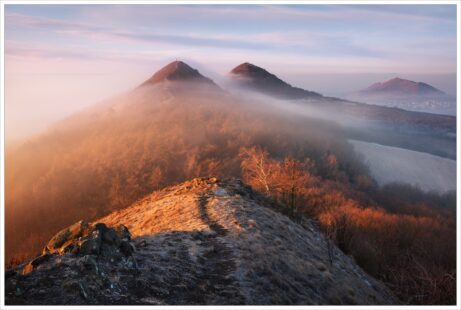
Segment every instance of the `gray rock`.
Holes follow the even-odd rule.
[[[138,265],[134,257],[133,256],[129,256],[131,257],[127,257],[129,258],[127,259],[125,264],[127,268],[132,269],[138,269]]]
[[[96,256],[90,255],[84,255],[80,261],[82,267],[87,270],[93,271],[98,274],[99,270],[98,264],[96,260]]]
[[[133,251],[134,251],[133,247],[129,241],[123,240],[120,244],[120,248],[121,254],[122,252],[125,256],[129,256],[132,255]]]
[[[57,253],[62,254],[66,250],[70,252],[71,251],[70,244],[74,243],[74,239],[75,240],[84,235],[89,233],[90,227],[89,223],[84,221],[80,221],[62,230],[55,235],[47,244],[44,250],[44,254],[49,253]]]
[[[126,240],[131,241],[131,235],[129,232],[128,228],[124,225],[119,225],[115,227],[114,228],[114,229],[118,236],[121,240]]]
[[[84,221],[80,221],[57,233],[48,243],[44,250],[44,254],[59,254],[70,253],[78,255],[100,255],[112,261],[121,259],[122,255],[127,257],[133,254],[134,248],[130,242],[131,236],[126,226],[122,225],[118,225],[112,228],[103,223],[90,224]],[[33,270],[33,266],[28,266],[26,272]]]
[[[100,251],[101,242],[99,238],[96,238],[92,239],[87,239],[81,242],[80,247],[79,253],[82,255],[97,255],[101,252]]]
[[[104,232],[102,237],[104,242],[112,245],[113,244],[117,246],[119,245],[120,241],[120,239],[116,231],[112,229],[109,229]]]
[[[41,264],[47,261],[51,258],[51,255],[49,254],[44,254],[34,259],[25,266],[22,271],[22,275],[27,274],[32,271]]]

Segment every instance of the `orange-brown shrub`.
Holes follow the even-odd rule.
[[[421,210],[409,210],[410,200],[402,204],[403,198],[399,195],[393,199],[387,197],[387,206],[393,213],[385,210],[369,197],[353,188],[364,188],[362,183],[354,185],[345,181],[335,173],[330,174],[331,179],[327,180],[311,174],[313,164],[311,160],[308,169],[300,162],[290,157],[278,161],[270,157],[267,151],[256,148],[243,150],[242,168],[245,179],[255,189],[266,193],[277,201],[285,202],[280,196],[280,191],[290,194],[294,185],[296,189],[296,213],[288,213],[295,216],[309,216],[317,219],[321,228],[344,252],[353,256],[359,265],[371,274],[388,284],[402,301],[409,304],[454,304],[456,300],[456,221],[453,213],[447,210],[442,198],[436,197],[434,193],[424,194],[412,189],[414,199]],[[329,166],[336,171],[335,157],[328,153]],[[433,201],[439,201],[445,208],[437,209]],[[263,183],[256,175],[268,175]],[[379,197],[379,189],[374,189],[373,196]],[[284,164],[290,161],[290,169],[286,170]],[[265,165],[254,165],[262,161]],[[294,174],[291,169],[299,170]],[[388,187],[383,190],[388,193]]]

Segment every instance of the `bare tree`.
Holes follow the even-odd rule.
[[[271,195],[271,185],[274,172],[274,168],[276,164],[273,160],[269,159],[268,152],[258,147],[252,147],[250,148],[241,148],[240,153],[240,158],[242,159],[241,166],[243,173],[244,177],[250,184],[258,189],[262,189],[267,195]]]

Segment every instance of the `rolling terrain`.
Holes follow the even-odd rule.
[[[156,189],[195,177],[213,175],[220,177],[240,177],[240,162],[238,155],[241,147],[256,145],[264,146],[283,157],[286,150],[292,150],[300,156],[321,157],[327,150],[342,153],[341,160],[349,163],[350,169],[361,169],[360,163],[354,160],[351,146],[343,139],[338,126],[311,118],[299,117],[273,109],[265,109],[264,103],[231,95],[184,63],[175,62],[168,65],[133,91],[75,114],[59,123],[43,134],[6,153],[6,227],[8,259],[16,253],[34,254],[38,249],[36,243],[27,241],[30,237],[44,242],[60,227],[71,224],[80,218],[94,218],[128,205]],[[59,211],[65,203],[67,212],[63,213]],[[50,212],[61,215],[57,217],[49,217]]]
[[[449,158],[456,158],[456,117],[408,111],[332,98],[291,86],[266,70],[247,63],[240,65],[229,75],[234,85],[223,88],[184,62],[176,61],[167,65],[131,91],[81,111],[57,123],[47,131],[7,150],[5,158],[5,207],[6,264],[12,268],[10,288],[31,291],[11,298],[12,303],[33,303],[43,300],[43,294],[56,293],[52,303],[136,303],[140,304],[205,303],[223,304],[228,302],[261,304],[306,303],[370,303],[452,304],[455,296],[455,193],[428,193],[407,185],[381,186],[379,177],[349,141],[353,139],[405,148]],[[67,255],[103,248],[98,236],[106,234],[100,220],[116,231],[121,224],[129,228],[136,249],[112,263],[104,258]],[[65,249],[53,244],[41,256],[42,247],[49,240],[61,239],[55,232],[80,220],[95,224],[84,240],[67,240]],[[137,265],[153,269],[170,261],[191,280],[181,283],[178,271],[168,270],[162,285],[147,272],[137,281]],[[400,301],[380,295],[354,272],[354,263],[349,256],[370,275],[387,284]],[[46,287],[35,289],[49,270],[55,281],[63,271],[71,278],[88,267],[83,283],[73,278],[69,283],[44,281]],[[111,255],[130,248],[124,242],[111,240],[104,251]],[[255,261],[239,259],[251,252],[247,246],[250,238],[258,247]],[[294,267],[293,272],[278,265],[279,258],[288,253]],[[220,179],[239,178],[252,187],[251,191],[239,183],[210,181],[210,176]],[[252,263],[272,265],[275,275],[286,273],[288,281],[259,268]],[[166,196],[179,190],[182,194],[170,201],[156,197],[164,187]],[[350,278],[354,292],[346,292],[338,284]],[[230,188],[241,186],[246,197],[243,201]],[[280,234],[291,236],[281,244],[270,245]],[[254,230],[240,223],[253,221],[264,228]],[[319,293],[308,279],[311,275],[322,289]],[[319,272],[314,267],[320,260],[328,268]],[[202,261],[202,251],[210,259],[209,264]],[[241,205],[248,207],[248,213],[238,211]],[[217,268],[225,272],[213,279]],[[193,178],[201,179],[170,188]],[[338,258],[339,267],[335,266],[333,256]],[[101,267],[106,276],[96,273]],[[201,292],[194,291],[199,282]],[[270,256],[278,261],[265,261]],[[265,198],[253,202],[255,196]],[[31,274],[23,279],[21,273]]]

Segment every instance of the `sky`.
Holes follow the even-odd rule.
[[[364,88],[370,84],[397,76],[429,83],[452,95],[456,94],[456,5],[180,5],[63,5],[26,5],[6,4],[5,9],[5,85],[6,135],[8,140],[22,139],[45,129],[53,123],[85,107],[131,89],[145,80],[167,63],[177,59],[185,61],[219,83],[232,68],[243,62],[251,62],[268,70],[291,84],[328,95],[337,95]]]

